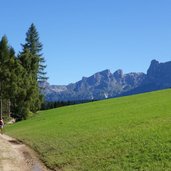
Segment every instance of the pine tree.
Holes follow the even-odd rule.
[[[13,85],[13,89],[15,89],[15,94],[14,98],[11,99],[11,105],[12,117],[16,118],[17,121],[24,119],[26,119],[29,113],[30,109],[30,103],[31,103],[29,99],[28,98],[28,89],[30,86],[30,78],[29,78],[27,73],[24,67],[21,65],[19,60],[17,59],[16,58],[14,65],[13,75],[14,77]]]
[[[2,118],[3,106],[3,101],[9,98],[8,90],[9,90],[10,73],[9,67],[8,66],[10,55],[9,51],[8,42],[6,36],[3,36],[0,42],[0,101],[1,105],[0,106],[1,109],[0,118]]]
[[[10,108],[12,99],[14,99],[16,94],[18,93],[17,91],[18,87],[17,82],[18,76],[16,72],[16,61],[15,52],[13,48],[11,47],[9,47],[8,42],[6,36],[3,36],[0,42],[0,84],[1,90],[0,89],[1,98],[1,109],[2,109],[2,104],[3,104],[7,107],[8,105],[8,112],[6,109],[6,114],[10,114]],[[1,110],[1,116],[2,118],[2,113],[5,110]]]
[[[36,73],[37,73],[36,76],[37,81],[42,82],[46,81],[47,79],[45,70],[46,66],[45,64],[45,60],[41,52],[43,48],[43,46],[41,42],[39,40],[39,35],[36,28],[34,24],[32,23],[26,34],[26,40],[25,38],[26,43],[22,45],[23,47],[23,51],[27,50],[26,49],[30,50],[30,52],[33,56],[32,65],[36,65],[37,68],[34,68]]]
[[[23,52],[21,52],[18,58],[21,64],[25,71],[25,73],[22,79],[23,82],[24,80],[25,94],[24,101],[26,105],[30,111],[35,112],[40,108],[41,104],[40,92],[39,89],[37,79],[37,64],[39,63],[36,63],[37,58],[35,58],[28,48],[25,48]]]
[[[27,77],[26,81],[25,79],[26,84],[25,89],[25,94],[26,98],[22,100],[28,105],[25,105],[30,111],[35,112],[39,109],[40,109],[43,98],[40,92],[39,83],[47,80],[46,73],[44,70],[46,67],[44,63],[45,63],[45,61],[41,53],[43,47],[40,41],[39,42],[39,37],[38,33],[34,24],[31,24],[31,25],[26,34],[26,43],[22,45],[23,49],[23,51],[19,54],[18,58],[22,66],[25,70]]]
[[[19,120],[26,119],[30,111],[35,112],[40,109],[43,97],[40,92],[39,82],[43,82],[47,80],[46,73],[44,70],[46,67],[44,58],[41,53],[42,49],[42,45],[39,39],[39,35],[33,23],[26,34],[26,42],[23,46],[23,50],[16,58],[14,49],[8,45],[8,42],[6,36],[3,36],[0,42],[0,106],[1,110],[0,113],[2,118],[2,111],[3,113],[2,107],[5,103],[9,103],[9,114],[10,112],[10,107],[12,112],[12,116]]]
[[[21,84],[22,77],[20,77],[21,71],[17,66],[19,66],[19,64],[15,56],[15,52],[13,48],[8,46],[8,41],[6,36],[3,36],[0,42],[0,86],[1,104],[1,116],[2,118],[2,114],[10,114],[11,108],[9,107],[13,106],[12,112],[17,113],[16,109],[18,106],[18,104],[22,104],[21,101],[17,101],[16,99],[16,95],[20,94],[21,89],[19,87],[19,83]],[[8,108],[6,111],[6,107],[8,106]]]

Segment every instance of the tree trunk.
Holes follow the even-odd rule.
[[[9,98],[8,103],[8,112],[9,118],[11,113],[10,109],[11,103]]]
[[[3,114],[2,105],[3,107],[2,102],[2,84],[0,82],[0,109],[1,107],[0,115],[0,119],[2,119],[2,112]]]

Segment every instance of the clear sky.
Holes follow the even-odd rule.
[[[25,42],[25,34],[32,22],[35,24],[39,33],[40,39],[44,46],[43,51],[47,66],[47,71],[50,83],[60,85],[78,81],[84,76],[89,76],[101,70],[109,69],[113,72],[121,68],[126,73],[133,71],[140,72],[146,72],[152,59],[156,59],[162,62],[171,60],[171,0],[26,0],[0,0],[0,36],[7,35],[10,44],[17,52],[21,50],[20,44]]]

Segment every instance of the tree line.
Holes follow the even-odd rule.
[[[56,108],[66,106],[79,104],[91,102],[98,101],[96,100],[76,100],[74,101],[44,101],[41,106],[41,110],[44,110]]]
[[[46,67],[44,58],[42,54],[43,45],[39,40],[39,35],[36,28],[34,24],[31,25],[26,33],[25,43],[21,45],[23,50],[16,55],[15,50],[8,43],[7,37],[3,36],[0,42],[0,109],[1,107],[0,115],[1,119],[4,112],[4,106],[8,106],[8,111],[17,121],[21,120],[26,119],[30,112],[34,113],[40,109],[43,101],[43,96],[41,93],[41,88],[39,83],[47,80],[45,69]]]

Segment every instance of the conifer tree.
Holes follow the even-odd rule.
[[[8,42],[6,36],[3,36],[0,42],[0,99],[1,107],[0,105],[1,111],[0,116],[2,119],[3,105],[2,107],[3,101],[4,100],[9,98],[8,90],[9,90],[10,71],[8,66],[10,54],[9,51]]]
[[[46,68],[45,61],[41,53],[42,49],[42,45],[39,39],[39,35],[33,23],[28,30],[26,34],[26,42],[23,46],[23,50],[16,58],[14,49],[8,45],[8,42],[6,36],[3,36],[0,42],[0,106],[1,110],[0,113],[2,118],[2,112],[3,112],[2,108],[3,102],[9,102],[12,112],[12,116],[19,120],[26,119],[30,111],[35,112],[40,109],[42,101],[42,97],[39,86],[39,82],[43,82],[47,80],[46,73],[44,70]]]
[[[21,65],[19,60],[17,59],[16,58],[14,65],[13,75],[14,77],[13,85],[13,89],[15,89],[15,93],[14,98],[11,99],[11,103],[12,117],[16,118],[17,121],[24,119],[26,119],[29,113],[30,109],[30,103],[31,103],[29,99],[28,98],[28,93],[27,93],[29,85],[30,85],[30,80],[26,71],[24,67]]]
[[[16,94],[17,94],[18,85],[17,84],[17,80],[18,76],[15,71],[17,68],[15,67],[16,61],[15,52],[13,48],[11,47],[9,47],[8,42],[6,36],[3,36],[0,42],[0,83],[1,91],[0,89],[1,99],[1,103],[2,105],[2,101],[7,105],[8,102],[8,114],[10,114],[10,107],[12,99],[14,99]],[[3,109],[2,111],[1,109],[1,117],[2,115]],[[2,106],[1,104],[1,108],[2,110]]]
[[[30,106],[30,110],[34,112],[38,110],[41,106],[41,104],[43,101],[43,95],[41,95],[41,88],[43,87],[39,87],[44,84],[41,84],[41,83],[47,80],[45,69],[46,67],[44,58],[41,52],[43,47],[41,42],[39,40],[39,35],[34,24],[31,24],[31,25],[26,34],[25,44],[22,45],[23,49],[19,56],[19,60],[21,61],[22,66],[26,69],[28,76],[29,79],[30,77],[30,84],[31,88],[28,88],[28,92],[27,93],[29,94],[31,103]]]
[[[37,79],[37,64],[35,60],[38,58],[35,58],[28,48],[24,48],[24,51],[20,53],[19,57],[18,58],[21,64],[25,71],[25,73],[23,77],[24,84],[25,88],[25,96],[23,100],[30,111],[35,112],[40,108],[41,102],[39,90]]]
[[[29,49],[31,54],[33,55],[33,61],[32,65],[36,65],[34,67],[35,72],[37,73],[36,76],[37,81],[42,82],[46,81],[47,79],[45,70],[46,66],[45,64],[45,60],[43,56],[41,50],[42,52],[43,47],[42,43],[39,40],[39,35],[36,28],[34,24],[32,23],[28,30],[26,34],[26,40],[25,38],[26,43],[22,45],[23,47],[23,51],[25,51],[25,49]]]
[[[6,36],[3,36],[0,42],[0,94],[1,100],[0,98],[1,109],[3,109],[2,106],[5,103],[9,103],[9,109],[11,108],[12,116],[16,118],[18,120],[26,119],[29,113],[30,110],[35,111],[39,108],[40,104],[39,93],[37,82],[35,77],[33,76],[37,73],[33,73],[31,72],[35,70],[29,67],[34,67],[34,65],[30,65],[29,62],[32,61],[32,55],[29,51],[23,52],[21,56],[20,54],[22,60],[19,60],[19,58],[16,58],[14,49],[10,47],[9,48],[8,42]],[[2,118],[2,113],[5,110],[1,110],[1,116]]]

